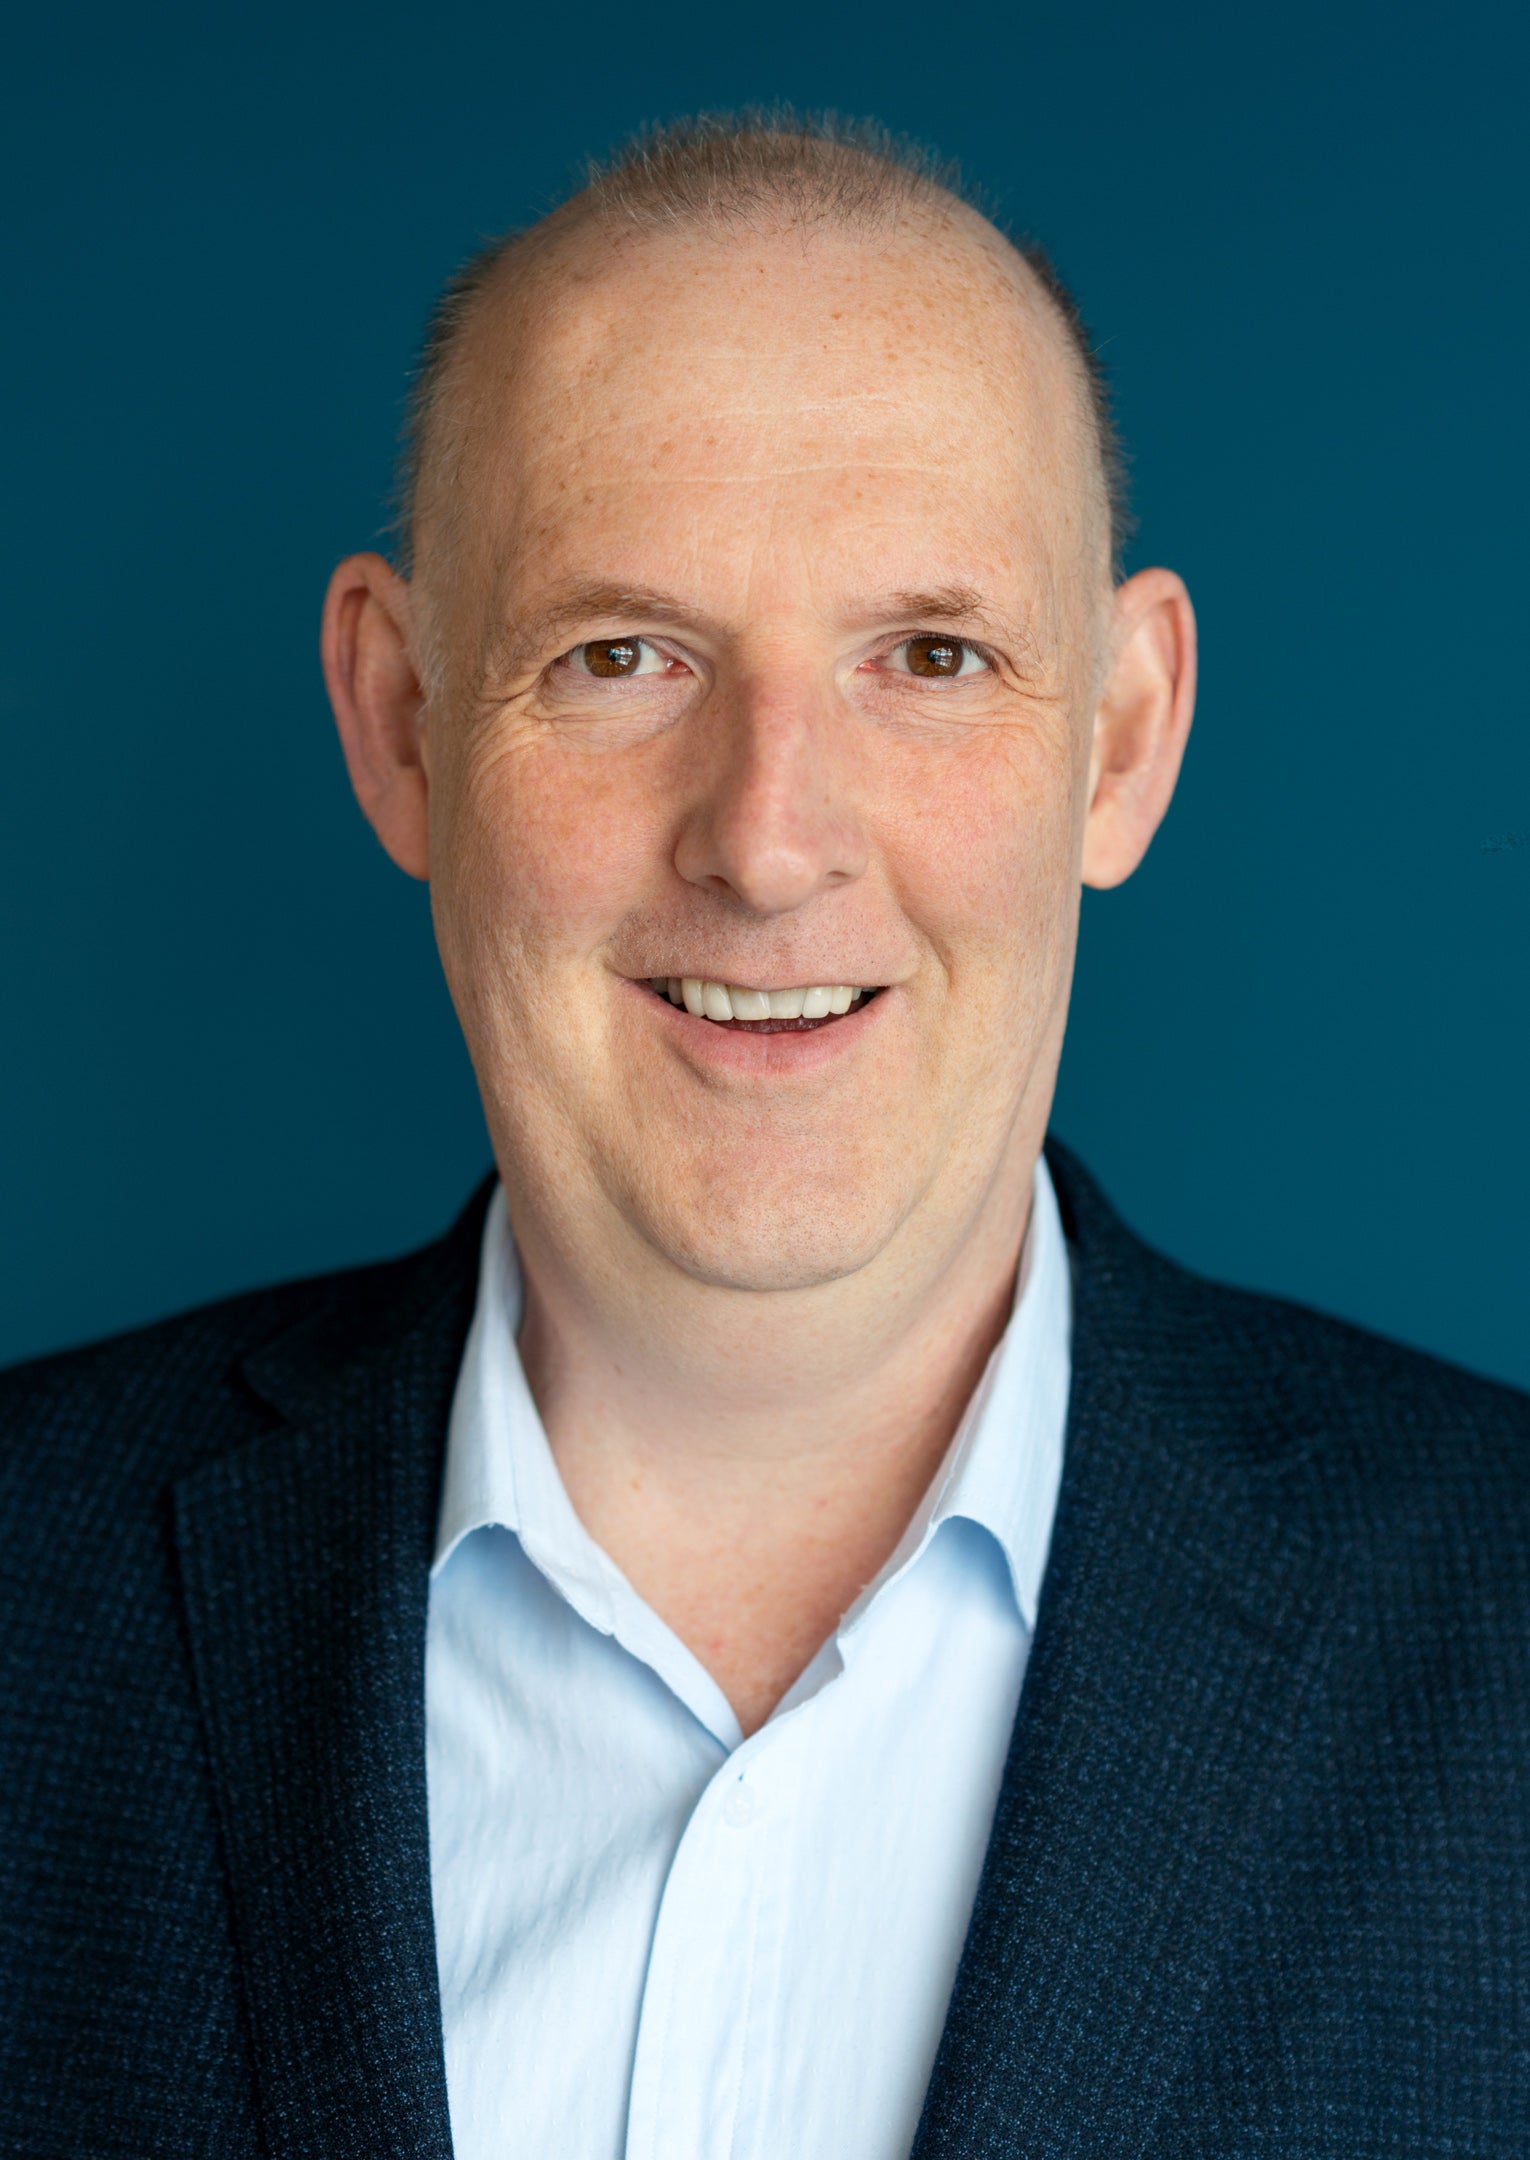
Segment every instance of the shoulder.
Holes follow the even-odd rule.
[[[1148,1246],[1124,1225],[1077,1159],[1053,1143],[1048,1151],[1075,1256],[1081,1320],[1094,1338],[1109,1337],[1116,1371],[1127,1373],[1140,1407],[1187,1431],[1218,1432],[1245,1469],[1272,1475],[1305,1464],[1334,1510],[1406,1507],[1429,1491],[1438,1507],[1452,1495],[1483,1510],[1507,1505],[1521,1527],[1530,1513],[1530,1394],[1291,1300],[1252,1292],[1203,1277]]]
[[[176,1479],[275,1422],[277,1415],[260,1384],[262,1364],[278,1353],[301,1376],[304,1365],[322,1371],[364,1354],[369,1344],[392,1337],[443,1282],[470,1298],[486,1184],[443,1239],[398,1259],[287,1282],[228,1298],[98,1342],[0,1370],[0,1493],[10,1525],[33,1519],[51,1499],[76,1511],[127,1502]]]
[[[1179,1306],[1196,1329],[1202,1378],[1238,1404],[1247,1451],[1272,1474],[1300,1466],[1304,1487],[1331,1528],[1359,1542],[1380,1562],[1389,1550],[1441,1555],[1452,1545],[1478,1574],[1496,1551],[1512,1555],[1515,1573],[1530,1577],[1530,1394],[1295,1302],[1248,1292],[1177,1270]]]

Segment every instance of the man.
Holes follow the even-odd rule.
[[[335,572],[324,619],[324,664],[354,789],[388,853],[430,886],[441,953],[481,1086],[499,1175],[441,1244],[403,1262],[251,1296],[11,1376],[6,1384],[7,2153],[554,2156],[1334,2155],[1523,2153],[1530,2141],[1530,1803],[1523,1667],[1530,1585],[1524,1398],[1309,1313],[1199,1281],[1137,1242],[1046,1128],[1070,985],[1079,888],[1129,876],[1166,810],[1191,719],[1191,604],[1168,570],[1113,581],[1112,446],[1086,343],[1057,283],[929,172],[869,136],[755,121],[682,128],[639,147],[533,231],[480,257],[437,313],[417,389],[402,565],[360,554]]]

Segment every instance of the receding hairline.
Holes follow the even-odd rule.
[[[948,161],[871,123],[777,112],[703,116],[648,131],[587,172],[585,183],[530,226],[504,234],[479,249],[450,280],[432,312],[410,392],[396,494],[396,556],[405,575],[414,570],[421,513],[450,457],[451,417],[463,398],[473,330],[485,308],[550,262],[571,258],[592,232],[635,239],[709,229],[741,235],[764,227],[865,237],[945,227],[1009,264],[1063,337],[1086,409],[1114,564],[1126,531],[1123,466],[1102,369],[1076,303],[1038,244],[1008,232]]]

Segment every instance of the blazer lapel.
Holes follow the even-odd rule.
[[[423,1686],[428,1577],[447,1415],[475,1285],[482,1194],[448,1239],[416,1260],[370,1274],[346,1311],[324,1310],[246,1365],[247,1377],[290,1421],[186,1478],[176,1490],[176,1531],[193,1664],[221,1818],[266,2138],[273,2160],[450,2156],[429,1873]]]
[[[1002,2153],[1009,2160],[1103,2152],[1142,2154],[1215,1983],[1251,1866],[1279,1816],[1283,1783],[1298,1757],[1302,1714],[1327,1656],[1331,1571],[1309,1525],[1318,1512],[1300,1505],[1302,1447],[1239,1365],[1239,1346],[1198,1337],[1191,1280],[1130,1238],[1070,1156],[1048,1150],[1076,1256],[1073,1384],[1063,1482],[1034,1644],[974,1913],[915,2149],[915,2160]]]

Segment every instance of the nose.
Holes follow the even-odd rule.
[[[704,783],[683,821],[674,855],[678,873],[694,886],[729,895],[754,913],[772,917],[801,907],[820,893],[860,877],[869,855],[864,824],[855,807],[850,735],[855,721],[835,711],[830,700],[788,685],[759,685],[729,697],[726,711],[713,710],[702,718],[709,739]]]

